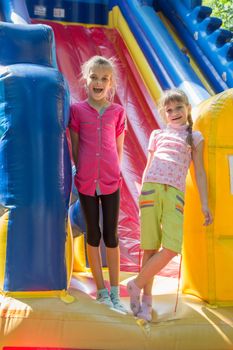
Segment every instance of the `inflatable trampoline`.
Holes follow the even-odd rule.
[[[233,285],[231,278],[233,271],[233,227],[231,217],[233,205],[233,52],[232,33],[221,28],[221,20],[211,17],[211,8],[202,5],[202,0],[163,1],[93,0],[0,0],[0,218],[0,350],[7,350],[93,350],[158,350],[233,350]],[[129,313],[122,313],[97,303],[95,299],[96,290],[85,254],[85,227],[79,202],[72,184],[72,171],[67,130],[70,102],[83,99],[83,90],[79,80],[81,64],[95,53],[116,59],[119,77],[116,101],[124,106],[127,115],[128,129],[125,141],[122,173],[123,177],[119,223],[119,232],[121,255],[121,299]],[[192,167],[187,179],[185,218],[185,233],[182,261],[177,257],[155,278],[153,288],[153,321],[148,323],[131,315],[125,284],[140,270],[138,198],[142,173],[145,165],[147,143],[151,130],[162,126],[156,107],[161,91],[174,86],[181,88],[186,92],[193,106],[195,123],[194,127],[200,129],[206,139],[204,159],[208,177],[210,204],[214,217],[214,224],[203,228],[200,213],[200,207]],[[105,279],[108,285],[108,270],[103,266]],[[105,263],[104,247],[100,248]]]

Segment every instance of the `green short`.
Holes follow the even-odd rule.
[[[139,203],[141,219],[141,248],[144,250],[156,250],[162,247],[169,249],[177,253],[181,253],[183,238],[183,222],[184,200],[184,193],[174,187],[167,185],[155,183],[144,183],[139,199]]]

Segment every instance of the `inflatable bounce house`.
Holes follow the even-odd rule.
[[[233,207],[233,34],[221,28],[222,20],[211,16],[212,9],[203,5],[201,0],[0,0],[0,350],[32,349],[71,350],[91,349],[106,350],[233,350],[233,224],[231,218]],[[85,255],[85,227],[79,202],[72,184],[72,171],[67,133],[70,102],[84,98],[84,92],[79,80],[81,64],[95,53],[115,58],[118,69],[118,86],[116,100],[127,110],[128,130],[125,140],[123,163],[123,182],[119,223],[121,258],[121,298],[129,313],[123,314],[95,302],[95,288]],[[191,167],[187,180],[185,230],[180,289],[178,275],[180,261],[175,259],[154,281],[154,309],[152,322],[146,323],[131,314],[125,285],[138,272],[140,265],[138,199],[142,173],[145,165],[148,138],[152,129],[162,127],[156,107],[161,91],[172,87],[182,88],[187,94],[193,106],[195,125],[206,137],[204,158],[208,179],[210,205],[214,216],[214,223],[208,227],[203,226],[196,186]]]

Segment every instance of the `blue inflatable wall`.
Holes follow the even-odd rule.
[[[57,70],[55,61],[53,32],[50,26],[21,24],[1,23],[0,28],[0,45],[1,49],[0,62],[0,173],[0,202],[8,215],[4,273],[2,279],[0,288],[6,291],[40,291],[63,290],[67,288],[67,271],[65,255],[65,247],[67,236],[67,218],[71,180],[71,167],[65,131],[68,123],[69,105],[69,94],[66,83],[61,73]]]

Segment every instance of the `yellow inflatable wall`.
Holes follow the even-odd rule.
[[[201,211],[200,204],[196,188],[194,185],[194,176],[192,167],[187,179],[186,206],[185,210],[183,268],[183,292],[195,295],[213,305],[233,305],[233,190],[233,89],[230,89],[220,94],[214,96],[201,104],[194,112],[195,119],[194,128],[200,130],[203,134],[205,141],[204,161],[208,176],[209,197],[210,205],[214,218],[214,223],[207,227],[203,227],[203,217]]]

